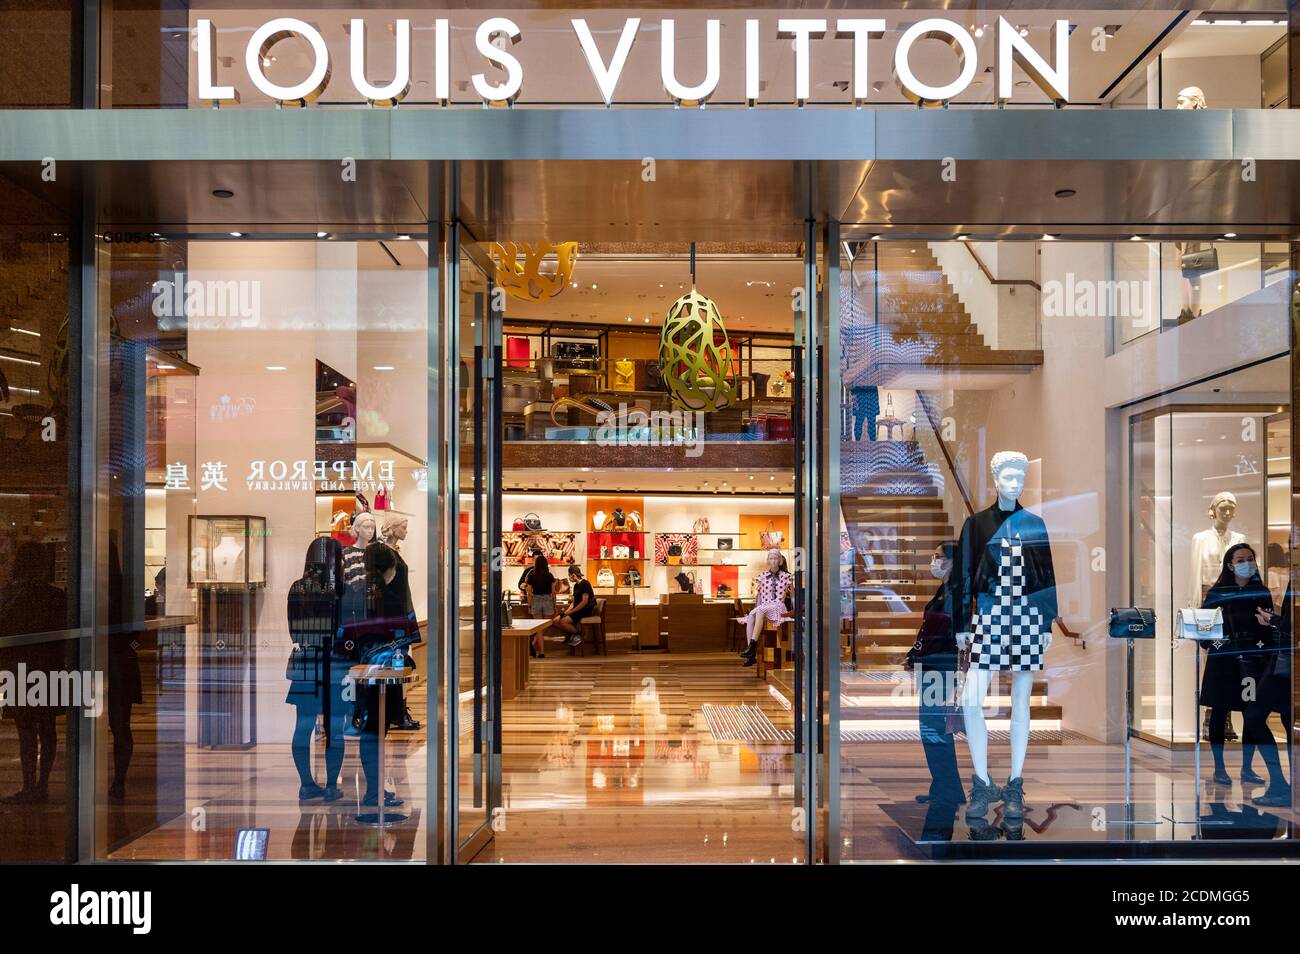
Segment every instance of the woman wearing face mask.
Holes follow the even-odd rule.
[[[962,804],[966,801],[959,774],[954,737],[947,727],[947,706],[953,695],[958,665],[958,652],[953,629],[953,593],[949,581],[957,546],[956,541],[945,541],[934,552],[930,565],[931,576],[940,581],[939,588],[924,608],[923,619],[916,641],[904,660],[905,669],[918,672],[920,738],[932,780],[927,795],[917,796],[917,800],[950,806]]]
[[[742,657],[744,666],[755,665],[758,651],[758,636],[762,629],[765,620],[777,623],[787,614],[787,603],[793,593],[793,578],[787,567],[785,559],[779,550],[774,549],[767,552],[767,570],[756,578],[757,594],[756,605],[746,617],[747,645]]]
[[[1200,704],[1209,708],[1209,738],[1215,766],[1213,781],[1224,786],[1232,783],[1224,764],[1225,728],[1231,711],[1246,711],[1250,688],[1259,684],[1261,655],[1257,650],[1260,643],[1270,647],[1275,639],[1272,626],[1263,622],[1261,610],[1271,615],[1273,608],[1272,597],[1260,578],[1255,552],[1247,543],[1232,545],[1225,553],[1220,576],[1208,593],[1203,608],[1223,610],[1224,640],[1218,643],[1201,643],[1207,652],[1201,688]],[[1242,784],[1263,784],[1265,780],[1250,769],[1257,741],[1245,738],[1242,745]]]

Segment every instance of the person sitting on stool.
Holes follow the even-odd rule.
[[[577,646],[581,644],[580,626],[583,619],[595,612],[595,594],[590,582],[584,579],[582,570],[577,564],[572,564],[567,567],[571,593],[571,598],[568,606],[563,613],[553,618],[552,624],[566,634],[568,646]]]

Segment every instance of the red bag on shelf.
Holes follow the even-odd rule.
[[[506,340],[506,364],[511,367],[527,368],[530,363],[530,355],[529,338],[520,336],[509,336]]]

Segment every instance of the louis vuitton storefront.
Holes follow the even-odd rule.
[[[0,3],[0,239],[0,859],[9,861],[842,862],[1294,857],[1293,357],[1300,122],[1292,121],[1289,11],[1230,1],[1199,13],[1161,2],[1141,10],[761,7],[596,9],[368,4]]]

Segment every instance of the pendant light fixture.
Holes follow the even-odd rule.
[[[729,374],[732,363],[731,350],[722,315],[715,302],[696,289],[695,242],[690,246],[691,289],[669,307],[661,332],[659,351],[659,362],[665,384],[675,405],[688,411],[709,413],[729,406],[737,395]]]

